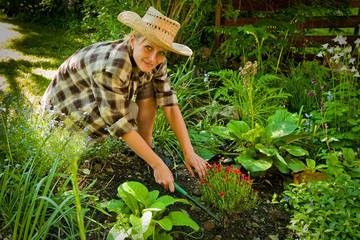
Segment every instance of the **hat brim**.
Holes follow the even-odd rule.
[[[191,56],[193,53],[191,49],[185,45],[177,43],[172,43],[172,45],[168,45],[166,44],[155,36],[153,34],[151,30],[138,14],[134,12],[128,11],[127,11],[120,13],[118,16],[118,20],[129,27],[138,32],[150,41],[159,46],[163,48],[178,54],[187,56]]]

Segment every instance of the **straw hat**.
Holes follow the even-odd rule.
[[[150,41],[159,46],[170,51],[183,55],[187,56],[191,56],[193,52],[190,48],[182,44],[174,43],[174,39],[180,27],[179,23],[165,16],[158,11],[154,8],[150,7],[146,13],[142,18],[136,13],[129,11],[122,12],[118,16],[118,20],[124,24],[130,27],[134,30],[138,32],[145,37]]]

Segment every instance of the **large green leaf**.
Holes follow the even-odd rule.
[[[169,231],[171,230],[173,225],[172,226],[172,222],[170,218],[166,217],[163,217],[165,218],[158,220],[160,221],[156,221],[164,230]]]
[[[100,205],[102,208],[106,208],[110,211],[114,211],[118,216],[122,211],[121,211],[124,206],[124,202],[120,200],[114,199],[111,200],[100,204]]]
[[[166,208],[169,204],[170,205],[176,202],[180,202],[188,204],[188,201],[185,199],[176,199],[171,196],[167,195],[165,195],[161,197],[156,200],[156,202],[161,202]]]
[[[164,218],[169,218],[171,221],[173,226],[188,226],[197,231],[199,230],[199,228],[198,224],[187,215],[184,213],[180,211],[174,211],[172,212]]]
[[[283,163],[284,162],[282,162],[277,158],[275,158],[273,163],[278,170],[282,173],[284,174],[288,174],[290,171],[288,165]]]
[[[252,172],[264,171],[268,169],[272,166],[273,160],[269,157],[263,156],[257,159],[255,159],[251,156],[247,154],[242,154],[236,158],[235,161],[236,161],[242,165],[243,167]]]
[[[291,113],[284,109],[280,109],[276,111],[275,114],[272,115],[268,117],[267,122],[268,120],[268,124],[279,122],[288,122],[296,124],[298,122],[299,118],[297,114],[295,113]]]
[[[132,225],[132,233],[137,234],[141,234],[145,233],[148,229],[150,225],[152,218],[152,212],[150,211],[146,211],[141,218],[134,216],[136,215],[131,215],[130,217],[130,221]]]
[[[284,145],[286,146],[281,146],[280,149],[285,149],[286,151],[294,156],[298,157],[306,155],[309,155],[308,151],[298,146],[292,145]]]
[[[117,195],[121,198],[134,214],[139,213],[139,206],[138,202],[132,195],[125,191],[122,187],[122,185],[121,184],[118,188],[118,193]]]
[[[265,127],[265,133],[267,138],[270,139],[276,139],[281,137],[286,136],[292,133],[297,127],[298,126],[294,123],[290,122],[272,122],[272,123]]]
[[[269,147],[270,148],[265,147],[264,145],[259,143],[260,144],[256,144],[255,147],[260,153],[264,154],[269,157],[271,156],[275,156],[277,152],[277,149]]]
[[[154,203],[147,208],[142,211],[149,211],[147,210],[156,211],[161,211],[166,209],[166,207],[162,202],[156,201]]]
[[[128,181],[130,182],[126,182],[121,185],[123,190],[132,195],[135,199],[143,204],[144,204],[145,207],[147,207],[149,202],[149,192],[148,190],[142,183],[133,181]]]
[[[148,196],[149,201],[149,205],[153,204],[159,195],[159,191],[158,190],[154,190],[150,192],[149,193],[149,198]]]
[[[200,157],[206,161],[210,160],[212,158],[219,153],[221,153],[221,151],[217,150],[216,151],[212,149],[208,149],[204,148],[204,145],[203,147],[199,146],[193,146],[195,151]]]
[[[242,134],[242,138],[246,141],[252,143],[257,143],[259,138],[260,140],[263,136],[264,130],[265,129],[257,125],[254,129],[251,129],[251,130],[247,132]]]
[[[302,133],[296,134],[292,133],[294,134],[290,134],[282,137],[281,140],[282,141],[286,144],[289,144],[293,142],[313,136],[312,132],[311,134],[307,133]]]
[[[295,158],[286,157],[288,158],[285,158],[285,160],[287,163],[289,168],[294,172],[298,172],[306,169],[306,165],[300,160]]]
[[[243,133],[247,133],[250,129],[250,128],[247,123],[246,123],[243,121],[230,120],[230,121],[227,125],[227,127],[231,133],[233,133],[237,138],[242,139],[243,137]]]
[[[235,137],[231,136],[229,129],[225,127],[221,126],[213,126],[212,128],[211,126],[211,131],[219,136],[224,138],[227,139],[233,140],[234,138]]]
[[[164,232],[164,233],[155,232],[155,234],[154,239],[159,240],[173,240],[172,236],[167,233]]]

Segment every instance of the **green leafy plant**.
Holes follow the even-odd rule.
[[[309,135],[305,133],[299,132],[298,128],[301,124],[302,121],[297,114],[291,114],[286,110],[282,109],[276,111],[276,113],[270,116],[267,121],[269,123],[264,128],[257,125],[252,130],[247,123],[243,121],[238,121],[232,120],[225,126],[227,127],[217,126],[213,127],[213,131],[220,136],[229,139],[236,140],[240,147],[236,150],[241,152],[239,156],[234,160],[251,172],[259,172],[269,170],[273,165],[283,173],[289,173],[290,170],[297,172],[305,169],[305,164],[298,158],[308,155],[307,151],[294,143],[299,140],[308,137]]]
[[[359,71],[359,60],[357,54],[359,50],[360,38],[355,41],[355,48],[353,49],[346,40],[346,37],[340,35],[333,39],[335,44],[324,44],[317,56],[324,58],[324,62],[329,66],[328,74],[331,76],[325,84],[328,91],[324,92],[318,91],[312,91],[308,95],[318,98],[318,107],[311,112],[314,123],[321,126],[321,130],[322,140],[326,142],[329,148],[329,142],[332,142],[333,147],[339,148],[352,145],[354,141],[359,143],[360,123],[360,116],[359,80],[360,76]]]
[[[359,199],[360,193],[360,182],[357,180],[349,180],[341,176],[333,182],[317,182],[305,184],[290,184],[289,190],[284,191],[283,197],[280,201],[291,211],[292,215],[289,227],[292,230],[302,239],[356,239],[360,238],[360,229],[356,226],[360,226],[360,203]]]
[[[276,86],[276,81],[280,79],[274,75],[268,74],[259,77],[257,74],[257,63],[248,62],[244,67],[239,69],[239,71],[227,70],[222,70],[218,72],[209,72],[210,76],[216,79],[221,85],[215,95],[214,100],[223,102],[226,104],[230,104],[233,108],[233,119],[237,120],[241,120],[254,127],[256,122],[261,125],[265,124],[267,117],[282,106],[289,95],[280,88]]]
[[[216,207],[219,211],[230,215],[233,213],[244,211],[249,209],[258,205],[260,201],[257,196],[257,191],[252,189],[252,180],[240,171],[238,167],[236,169],[232,166],[223,166],[221,163],[217,164],[215,163],[207,168],[207,177],[205,180],[201,180],[202,188],[202,195],[205,202],[212,206]]]
[[[84,213],[90,209],[88,200],[95,200],[94,196],[86,194],[87,188],[80,191],[77,187],[77,163],[86,144],[83,136],[77,135],[68,129],[59,127],[55,128],[53,121],[42,117],[34,112],[34,107],[21,96],[0,92],[1,103],[0,116],[0,207],[0,220],[2,230],[9,231],[13,239],[45,239],[50,234],[50,230],[55,227],[59,229],[59,233],[70,238],[80,234],[81,239],[85,239]],[[66,189],[72,180],[73,186],[72,192]],[[71,174],[66,174],[69,168]]]
[[[102,206],[117,214],[117,221],[109,233],[107,239],[123,239],[128,237],[132,239],[172,239],[170,230],[171,231],[174,226],[188,226],[196,231],[199,230],[199,226],[191,218],[181,211],[173,211],[168,214],[169,215],[163,216],[166,207],[174,203],[179,202],[188,204],[187,199],[176,199],[168,195],[158,197],[160,191],[154,190],[150,192],[142,183],[130,181],[120,185],[118,189],[118,195],[123,201],[115,199],[102,203]]]

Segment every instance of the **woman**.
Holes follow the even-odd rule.
[[[134,12],[126,11],[119,14],[118,20],[133,29],[133,33],[124,39],[97,43],[80,50],[67,59],[59,68],[57,74],[48,87],[41,101],[43,106],[47,109],[56,112],[58,120],[71,119],[75,122],[81,122],[81,127],[90,130],[90,135],[95,141],[100,141],[111,135],[122,138],[133,151],[153,168],[155,180],[167,190],[174,191],[173,176],[170,170],[161,159],[153,150],[152,135],[155,118],[158,106],[162,106],[164,113],[182,148],[186,166],[194,177],[194,168],[200,177],[205,179],[207,163],[195,153],[189,139],[188,133],[173,89],[170,84],[165,54],[170,51],[187,56],[192,56],[192,50],[185,45],[172,43],[180,27],[179,23],[163,15],[151,6],[142,18]]]

